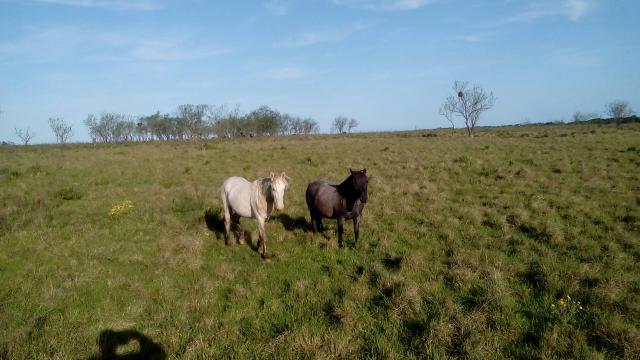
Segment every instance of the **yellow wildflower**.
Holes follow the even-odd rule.
[[[116,217],[127,212],[134,207],[133,203],[129,200],[125,200],[124,202],[115,205],[110,209],[109,214],[112,217]]]

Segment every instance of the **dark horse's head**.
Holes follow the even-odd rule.
[[[366,168],[362,170],[350,170],[354,188],[359,194],[359,198],[361,203],[367,203],[368,195],[367,196],[368,179],[366,171]]]

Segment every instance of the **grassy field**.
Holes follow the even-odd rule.
[[[77,359],[141,352],[160,358],[447,358],[640,358],[640,125],[618,126],[541,126],[482,129],[474,141],[448,131],[247,139],[202,142],[10,147],[0,147],[0,359],[68,358]],[[268,245],[275,260],[265,263],[250,245],[224,246],[219,189],[224,179],[235,174],[254,179],[272,171],[286,171],[293,179],[285,198],[285,209],[267,223]],[[310,233],[304,193],[308,180],[323,178],[338,182],[348,176],[348,168],[367,168],[371,181],[358,244],[353,242],[352,222],[347,223],[344,248],[338,248],[335,221],[326,221],[328,238]],[[242,227],[257,241],[257,227],[251,219],[242,219]]]

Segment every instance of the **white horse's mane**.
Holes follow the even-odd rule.
[[[276,175],[274,178],[266,177],[258,179],[253,182],[253,193],[255,200],[256,209],[259,213],[264,214],[269,217],[273,209],[274,199],[270,189],[274,181],[280,181],[284,182],[285,186],[288,186],[288,182],[286,176]]]
[[[253,194],[256,207],[256,211],[261,214],[265,214],[269,218],[273,205],[273,198],[269,189],[271,186],[271,178],[261,178],[253,181]]]

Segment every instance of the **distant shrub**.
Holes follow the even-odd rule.
[[[56,197],[62,200],[68,201],[71,200],[81,200],[84,195],[81,191],[77,189],[73,186],[69,186],[61,189],[56,192]]]
[[[312,156],[305,156],[303,160],[303,164],[311,166],[316,167],[318,166],[318,163],[314,161],[311,157]]]
[[[463,155],[459,157],[455,159],[454,158],[454,162],[459,163],[465,166],[465,167],[469,167],[471,165],[471,161],[472,161],[470,157],[466,155]]]
[[[18,178],[23,174],[18,170],[12,169],[8,167],[4,167],[0,168],[0,175],[4,175],[6,178],[10,179],[14,179]]]
[[[198,146],[196,147],[200,149],[201,150],[211,150],[216,149],[216,146],[213,144],[207,142],[203,142]]]
[[[98,176],[94,179],[93,184],[99,186],[109,184],[109,179],[107,176],[101,175],[99,176]]]
[[[8,174],[9,178],[14,179],[18,178],[23,175],[22,174],[19,170],[12,170],[8,172]]]
[[[38,164],[37,164],[30,166],[27,170],[27,172],[33,175],[38,175],[44,172],[43,168]]]

